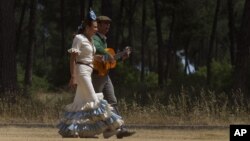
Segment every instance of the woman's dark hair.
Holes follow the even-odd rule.
[[[77,34],[82,34],[84,31],[86,27],[87,26],[91,26],[93,21],[96,21],[96,16],[93,10],[90,8],[90,9],[85,19],[85,20],[82,21],[80,25],[79,25],[76,33],[72,35],[74,36],[73,37]]]
[[[73,39],[77,34],[81,34],[85,32],[84,31],[87,25],[90,26],[91,26],[92,22],[93,21],[86,20],[84,21],[81,22],[81,23],[78,27],[76,32],[74,33],[73,34]]]
[[[83,33],[86,27],[87,26],[91,26],[92,25],[92,21],[88,20],[84,20],[86,21],[82,21],[80,25],[78,27],[77,33],[79,34]]]

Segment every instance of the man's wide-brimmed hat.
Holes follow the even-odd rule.
[[[97,21],[104,21],[111,22],[112,20],[107,16],[99,16],[98,18],[97,16]]]

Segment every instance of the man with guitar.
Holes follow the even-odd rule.
[[[107,39],[106,35],[108,32],[110,27],[111,21],[110,17],[104,16],[100,16],[97,18],[98,28],[98,32],[93,36],[94,44],[96,48],[96,54],[104,55],[103,56],[103,60],[102,62],[98,61],[94,61],[94,70],[92,76],[92,81],[96,92],[103,92],[104,97],[105,101],[106,99],[110,105],[114,108],[114,112],[120,115],[117,105],[117,100],[114,92],[114,88],[111,80],[108,74],[108,69],[112,68],[115,66],[116,60],[118,57],[127,58],[129,54],[129,48],[125,48],[127,50],[119,54],[114,55],[114,51],[110,48],[107,48],[107,44],[106,39]],[[116,134],[117,138],[121,138],[133,135],[136,132],[127,130],[126,128],[122,126],[118,129]],[[111,132],[110,134],[108,130],[107,132],[103,134],[104,138],[109,138],[109,134],[112,135],[112,134]]]

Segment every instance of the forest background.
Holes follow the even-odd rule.
[[[0,98],[1,102],[0,111],[3,121],[17,119],[23,121],[41,121],[48,122],[58,119],[63,106],[72,101],[74,94],[67,86],[70,77],[69,68],[69,56],[66,50],[71,47],[73,36],[90,6],[94,10],[97,16],[106,15],[112,18],[111,30],[108,36],[108,45],[118,52],[123,50],[127,45],[133,49],[130,58],[124,62],[120,61],[115,69],[111,70],[111,76],[122,113],[130,123],[144,123],[193,124],[217,124],[240,122],[249,123],[250,104],[249,100],[250,84],[250,33],[250,1],[246,0],[59,0],[55,1],[45,0],[9,0],[0,2]],[[146,120],[141,121],[142,117]]]

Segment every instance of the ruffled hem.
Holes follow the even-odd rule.
[[[63,122],[67,122],[65,123],[71,122],[71,120],[76,119],[81,123],[92,122],[100,120],[105,119],[111,116],[112,114],[111,110],[113,109],[107,102],[106,100],[100,100],[96,102],[91,102],[86,104],[82,107],[80,111],[76,111],[76,112],[73,110],[78,108],[74,107],[76,105],[68,105],[65,109],[66,111],[64,115]]]
[[[69,51],[67,52],[72,53],[78,53],[78,55],[82,52],[78,49],[74,48],[71,48],[67,50]]]
[[[70,111],[66,111],[64,117],[61,121],[57,126],[59,129],[59,134],[63,137],[69,137],[76,136],[83,137],[96,135],[101,133],[107,129],[115,130],[120,127],[123,123],[123,121],[121,117],[111,111],[112,109],[110,105],[108,104],[106,100],[99,100],[99,102],[97,103],[87,103],[87,104],[83,106],[82,110],[75,112]]]

